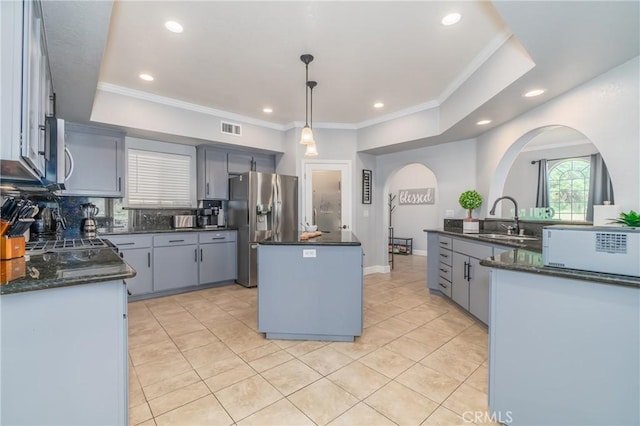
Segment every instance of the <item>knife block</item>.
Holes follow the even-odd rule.
[[[25,240],[24,236],[19,236],[10,238],[2,236],[4,237],[0,237],[0,259],[4,260],[13,259],[25,256]]]

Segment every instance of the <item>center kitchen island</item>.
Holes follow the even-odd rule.
[[[332,231],[307,240],[301,239],[301,233],[294,239],[284,239],[276,235],[269,240],[258,243],[258,329],[272,339],[339,341],[352,341],[363,332],[363,293],[362,246],[356,236],[349,231]]]

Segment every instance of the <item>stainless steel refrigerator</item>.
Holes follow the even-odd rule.
[[[257,243],[274,237],[282,241],[297,240],[298,226],[298,177],[256,172],[248,172],[229,179],[228,225],[238,229],[238,254],[237,263],[238,267],[237,282],[248,287],[257,287]]]

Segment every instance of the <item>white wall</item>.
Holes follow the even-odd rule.
[[[489,194],[490,202],[502,194],[505,180],[511,166],[521,149],[538,129],[553,125],[566,125],[585,135],[599,150],[608,167],[615,193],[616,202],[623,210],[638,209],[640,205],[640,94],[639,86],[640,57],[631,60],[560,96],[478,137],[477,174],[478,191]],[[486,214],[488,202],[482,206],[482,214]]]
[[[243,122],[231,119],[224,119],[202,111],[197,111],[115,93],[97,90],[91,117],[91,121],[168,135],[174,135],[185,139],[179,141],[171,137],[169,141],[187,144],[194,143],[188,139],[221,143],[240,149],[250,148],[278,152],[284,152],[284,132],[281,130]],[[223,134],[220,130],[220,121],[230,122],[242,125],[242,135],[238,136]]]
[[[432,229],[441,227],[438,220],[440,207],[437,180],[435,174],[423,165],[416,163],[405,166],[390,177],[388,185],[389,194],[396,197],[392,204],[396,206],[391,214],[395,237],[413,238],[413,246],[414,254],[427,255],[427,243],[423,229]],[[400,189],[435,188],[435,204],[423,205],[400,205],[399,194]]]
[[[410,164],[420,163],[432,171],[438,184],[438,208],[436,222],[440,229],[447,209],[454,210],[456,217],[461,218],[466,217],[466,211],[460,207],[457,200],[461,192],[470,189],[475,189],[476,161],[476,143],[474,139],[471,139],[384,155],[376,157],[376,161],[374,193],[374,207],[377,211],[373,227],[368,230],[368,234],[374,236],[368,243],[366,249],[371,256],[367,263],[370,266],[376,265],[380,269],[387,267],[388,218],[386,194],[388,193],[390,179],[397,171]],[[417,218],[423,229],[428,228],[429,224],[425,218]],[[422,233],[421,239],[426,240],[426,234]]]

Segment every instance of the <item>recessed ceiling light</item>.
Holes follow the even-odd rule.
[[[491,123],[491,120],[485,119],[486,120],[481,120],[476,123],[478,125],[485,125]]]
[[[154,79],[154,77],[149,74],[144,73],[139,75],[139,78],[146,81],[153,81]]]
[[[546,91],[543,89],[534,89],[536,90],[532,90],[524,94],[525,97],[533,97],[538,96],[544,93]]]
[[[268,107],[264,107],[266,108],[263,108],[263,112],[266,113],[272,113],[273,111],[273,109]]]
[[[460,21],[461,17],[460,13],[455,12],[447,15],[443,17],[441,22],[443,26],[448,26],[453,25]]]
[[[168,21],[166,22],[165,23],[165,28],[170,31],[176,33],[181,33],[183,32],[183,28],[181,24],[177,22],[173,21]]]
[[[380,102],[375,102],[377,103],[374,103],[373,107],[376,108],[380,108],[384,107],[384,103]]]

